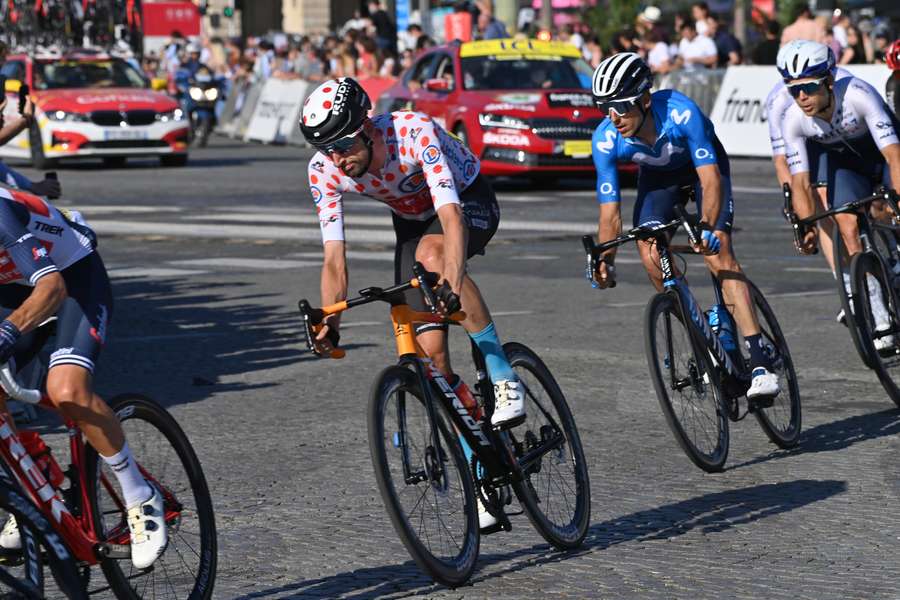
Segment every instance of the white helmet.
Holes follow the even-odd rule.
[[[832,74],[835,64],[835,56],[829,47],[820,43],[807,40],[794,40],[781,48],[777,54],[776,63],[777,68],[785,80],[791,80]]]

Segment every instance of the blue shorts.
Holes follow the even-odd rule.
[[[683,201],[681,189],[686,186],[693,186],[698,213],[702,215],[702,189],[694,167],[673,172],[642,170],[639,176],[637,198],[634,208],[633,223],[635,227],[654,224],[664,224],[676,218],[674,211],[675,204]],[[730,233],[732,229],[734,216],[734,205],[729,170],[720,168],[723,195],[723,199],[718,218],[714,226],[714,230]]]
[[[891,186],[890,172],[883,156],[879,151],[876,155],[870,153],[860,156],[847,150],[842,152],[832,151],[827,151],[827,199],[829,208],[838,208],[852,202],[870,195],[881,185]]]
[[[96,251],[65,269],[61,273],[66,284],[67,296],[58,310],[55,341],[51,349],[49,368],[66,364],[81,366],[92,373],[107,336],[109,320],[113,310],[113,301],[110,283],[102,260]],[[15,284],[0,285],[0,319],[5,319],[29,296],[33,288]],[[14,354],[17,369],[24,367],[40,350],[46,338],[38,330],[24,334],[16,345]]]

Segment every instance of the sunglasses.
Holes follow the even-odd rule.
[[[315,145],[316,149],[327,155],[334,153],[345,154],[349,152],[355,144],[358,134],[363,130],[361,128],[355,132],[324,145]]]
[[[827,78],[821,78],[816,80],[804,83],[792,84],[790,83],[786,84],[788,90],[792,97],[798,98],[801,92],[808,96],[812,95],[818,92],[822,87]]]
[[[597,103],[597,105],[600,109],[608,114],[610,113],[614,113],[618,116],[623,116],[636,106],[640,100],[640,97],[621,100]]]

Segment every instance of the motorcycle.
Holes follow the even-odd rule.
[[[209,136],[217,123],[215,108],[220,98],[221,90],[220,83],[209,70],[204,68],[199,70],[192,75],[186,72],[179,72],[178,77],[179,82],[178,87],[181,94],[185,112],[190,119],[192,135],[192,141],[202,147],[207,145]]]

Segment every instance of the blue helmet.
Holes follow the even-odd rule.
[[[836,60],[833,52],[827,45],[807,40],[794,40],[781,48],[778,53],[776,61],[776,66],[785,81],[813,77],[819,77],[832,74],[835,68]]]

